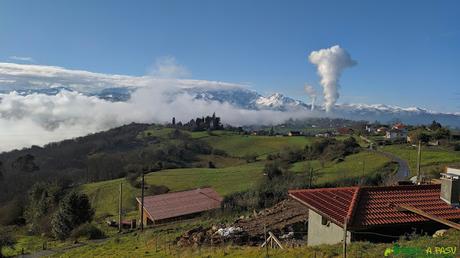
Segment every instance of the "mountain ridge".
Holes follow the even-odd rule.
[[[313,112],[311,104],[307,104],[303,101],[292,98],[281,93],[274,93],[268,96],[263,95],[254,90],[241,87],[222,87],[224,88],[202,86],[204,87],[183,87],[176,90],[173,94],[186,94],[190,95],[195,99],[205,101],[216,101],[220,103],[227,103],[237,108],[251,110],[268,110],[284,112],[309,112],[310,115],[318,117],[322,116],[336,118],[342,118],[356,120],[361,120],[387,122],[399,120],[405,123],[414,124],[421,124],[428,123],[435,120],[447,125],[460,128],[460,112],[452,113],[447,113],[434,111],[418,107],[404,107],[382,104],[371,104],[349,103],[336,104],[331,112],[326,112],[324,107],[320,105],[315,106]],[[84,95],[95,96],[102,99],[115,102],[120,101],[128,101],[132,93],[141,88],[123,87],[114,87],[100,90]],[[16,90],[15,91],[22,95],[26,95],[35,93],[40,94],[54,95],[63,90],[73,91],[72,87],[57,87],[53,88]],[[8,93],[5,91],[0,91],[0,93]]]

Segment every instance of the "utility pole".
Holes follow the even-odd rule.
[[[120,233],[122,230],[122,182],[120,182],[119,193],[119,210],[118,227],[119,227],[118,232]]]
[[[347,222],[348,218],[345,218],[344,222],[344,226],[343,230],[344,228],[343,241],[343,253],[342,257],[345,258],[347,257]]]
[[[312,186],[313,172],[313,168],[311,167],[310,166],[309,175],[309,187],[311,190]]]
[[[419,140],[418,144],[418,148],[417,165],[417,183],[421,184],[421,168],[420,170],[421,164],[421,141]]]
[[[143,217],[144,211],[144,171],[142,171],[142,175],[141,188],[141,219],[140,223],[141,227],[141,231],[145,230],[144,229],[144,225],[143,220],[144,222],[144,215]]]

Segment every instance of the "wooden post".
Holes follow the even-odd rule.
[[[140,223],[141,229],[142,232],[144,229],[144,171],[142,171],[142,175],[141,188],[141,219]]]
[[[264,225],[264,236],[265,240],[266,258],[267,258],[269,257],[268,250],[267,236],[266,225]]]
[[[343,253],[342,257],[345,258],[347,257],[347,218],[345,218],[344,222],[344,226],[343,230],[344,228],[343,241]]]
[[[418,147],[417,164],[417,183],[421,183],[421,173],[420,175],[421,169],[420,170],[421,164],[421,143],[420,139],[418,143]]]
[[[314,168],[310,167],[309,174],[309,189],[313,188],[312,187],[312,181],[313,173],[313,169]]]
[[[118,232],[120,233],[122,230],[122,182],[120,182],[119,193],[119,212],[118,225],[119,227]]]

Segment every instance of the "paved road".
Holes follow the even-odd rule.
[[[409,166],[407,161],[402,159],[395,155],[391,153],[385,152],[378,150],[374,151],[385,156],[393,161],[398,163],[399,167],[397,172],[395,175],[395,179],[398,181],[405,180],[409,177],[410,171]]]

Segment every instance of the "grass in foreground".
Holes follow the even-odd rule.
[[[197,247],[181,248],[176,247],[171,241],[178,234],[172,234],[155,230],[149,230],[144,233],[131,233],[109,239],[108,241],[101,243],[91,243],[85,246],[72,249],[62,254],[57,254],[52,257],[166,257],[266,257],[266,249],[258,247],[229,245]],[[458,256],[460,247],[458,241],[460,235],[459,231],[450,230],[445,236],[438,238],[433,238],[430,236],[417,237],[411,241],[405,240],[396,242],[402,247],[414,248],[422,253],[416,256],[410,256],[398,255],[394,257],[437,257],[437,256],[426,256],[424,251],[428,248],[443,247],[457,247],[456,251]],[[269,249],[267,254],[271,257],[342,257],[342,245],[338,244],[334,245],[324,245],[312,247],[303,246],[299,247],[292,247],[286,246],[284,250],[278,249]],[[348,246],[347,253],[349,257],[383,257],[386,248],[392,248],[395,244],[374,244],[367,242],[355,242]],[[457,257],[454,255],[448,256],[438,255],[440,257]],[[189,227],[178,226],[178,228],[184,229]]]

